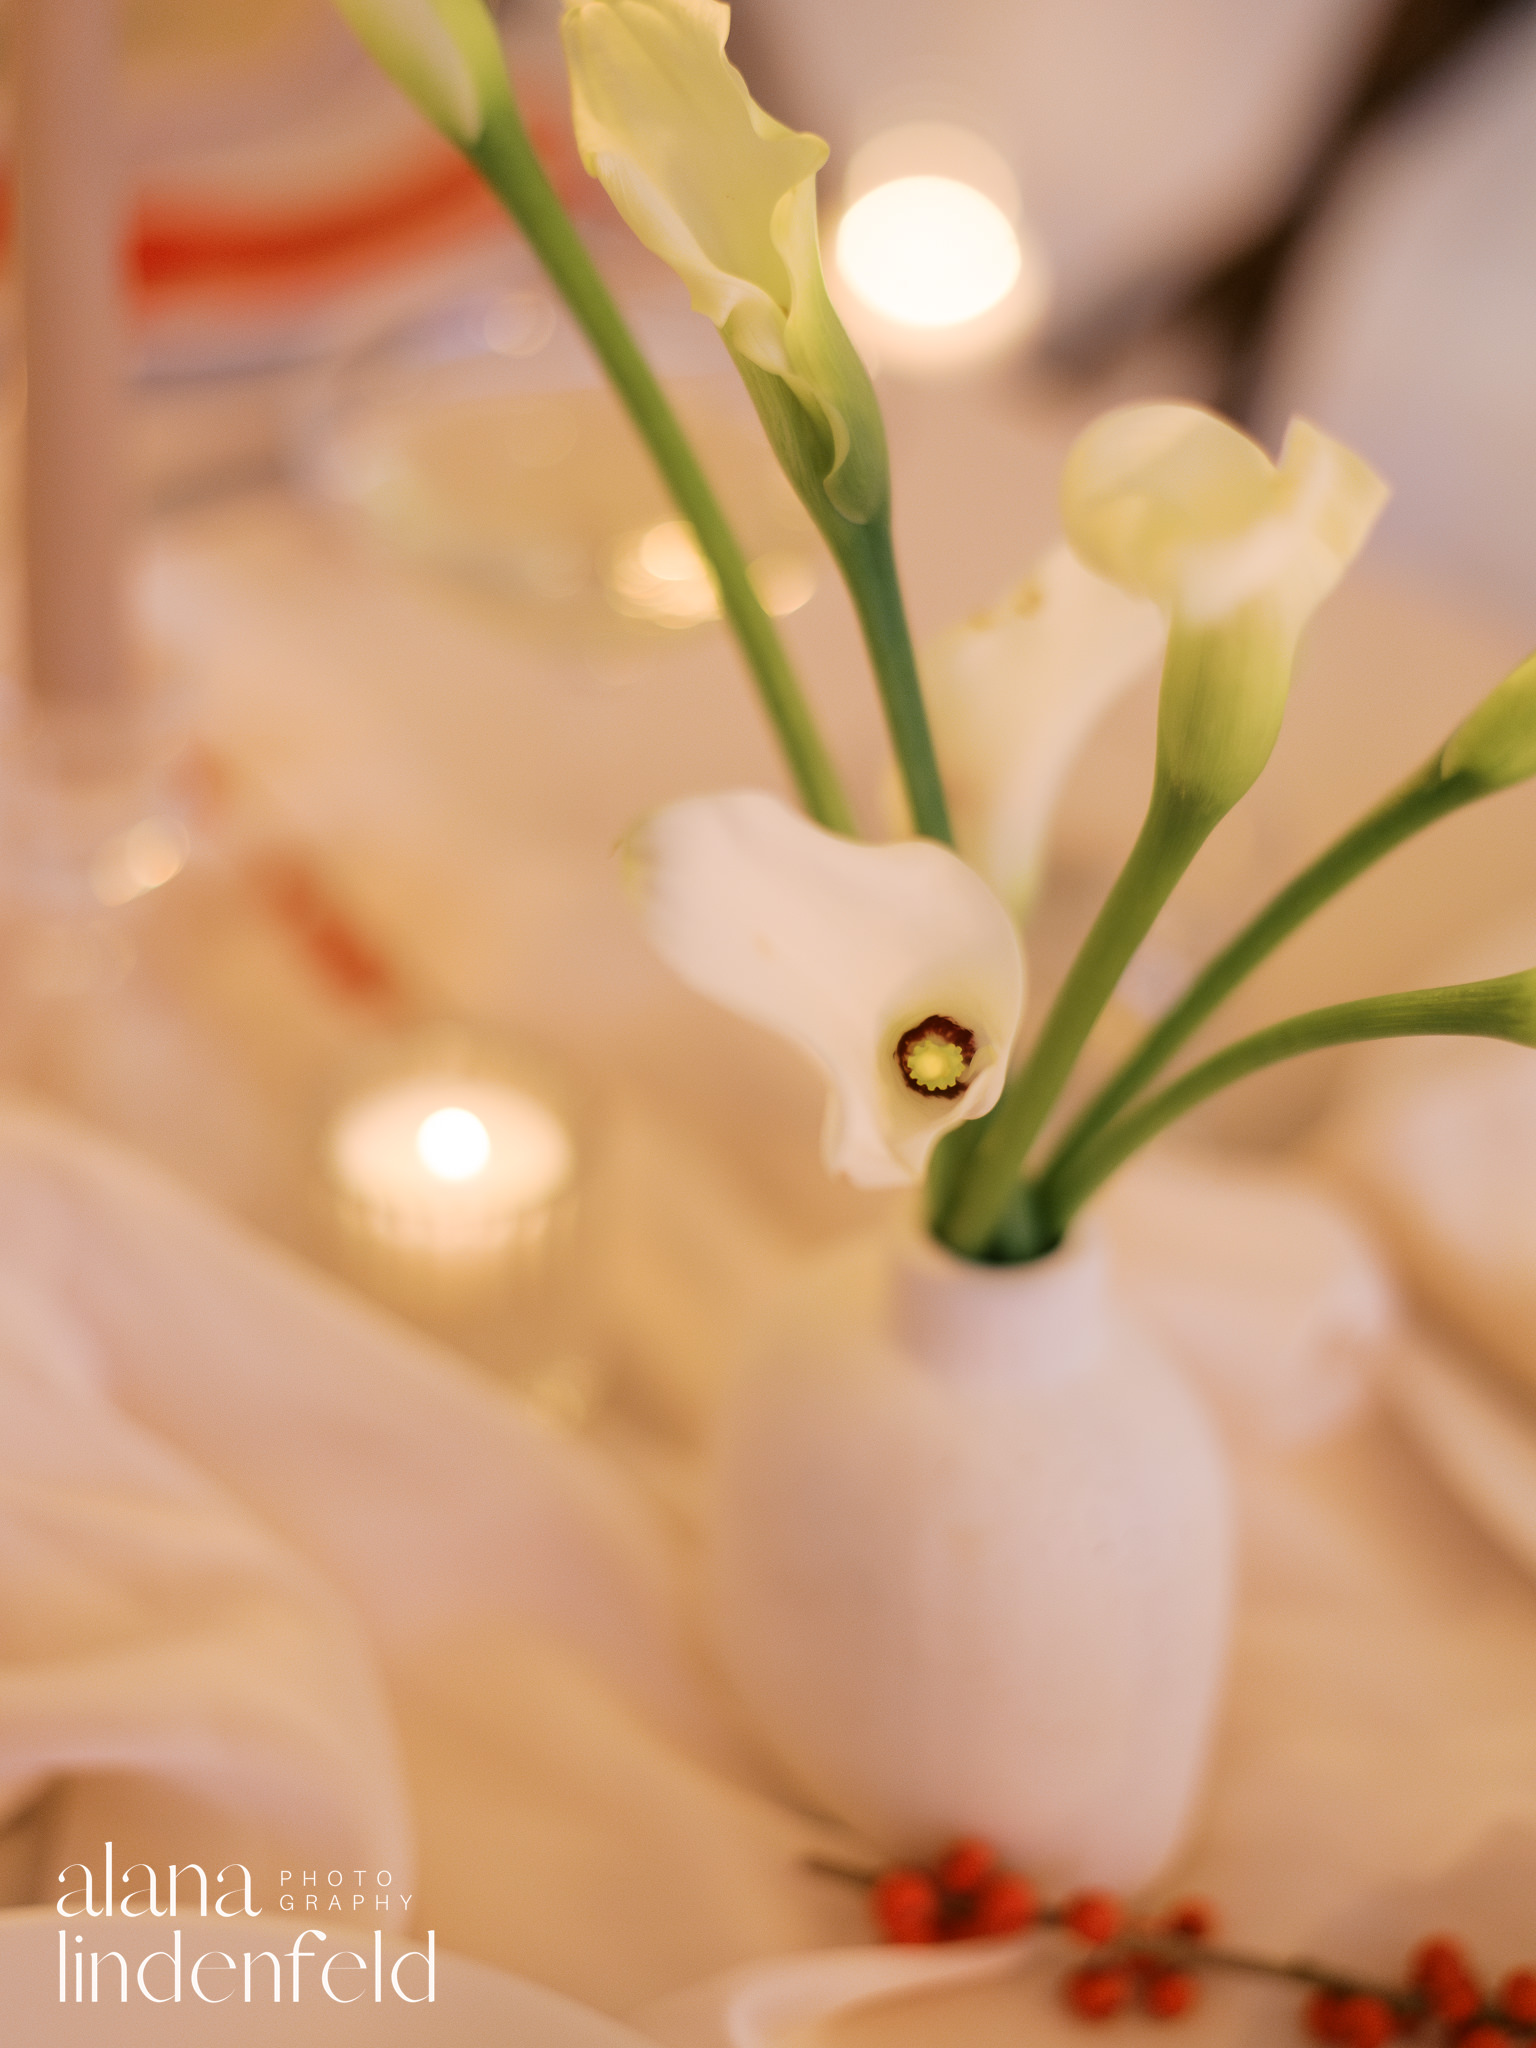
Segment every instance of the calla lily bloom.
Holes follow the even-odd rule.
[[[822,139],[783,127],[755,104],[741,75],[724,55],[730,10],[718,0],[567,0],[562,26],[572,89],[576,140],[584,161],[639,239],[683,277],[695,308],[714,322],[741,368],[776,451],[798,489],[820,488],[843,517],[862,524],[884,510],[890,488],[883,429],[870,381],[828,298],[818,248],[815,175],[829,153]]]
[[[336,0],[336,5],[370,53],[436,127],[460,148],[472,145],[482,134],[490,108],[509,99],[503,54],[494,24],[482,0]]]
[[[1129,592],[1154,599],[1170,618],[1171,632],[1159,715],[1158,766],[1162,778],[1217,816],[1246,791],[1267,761],[1282,720],[1297,639],[1309,618],[1363,545],[1388,494],[1383,483],[1361,458],[1302,419],[1292,420],[1278,466],[1247,436],[1209,411],[1183,403],[1118,407],[1092,423],[1073,446],[1064,469],[1061,502],[1066,536],[1085,563]]]
[[[955,830],[957,848],[1019,916],[1032,902],[1055,801],[1074,758],[1097,720],[1131,683],[1152,672],[1164,645],[1167,623],[1155,603],[1126,593],[1084,567],[1065,545],[1057,545],[1002,605],[970,619],[929,645],[921,662],[924,691]]]
[[[866,1188],[916,1181],[937,1138],[963,1120],[984,1114],[997,1100],[1024,999],[1024,964],[1008,913],[975,872],[944,846],[914,840],[870,847],[828,832],[768,794],[748,791],[689,799],[664,808],[637,828],[625,848],[651,945],[687,984],[741,1016],[780,1033],[812,1058],[830,1084],[822,1152],[827,1166]]]

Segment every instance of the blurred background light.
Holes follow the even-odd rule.
[[[709,571],[687,521],[668,519],[625,538],[616,549],[608,580],[613,601],[624,614],[676,629],[692,626],[718,617],[718,602]]]
[[[692,627],[721,616],[713,579],[688,521],[666,520],[624,537],[615,548],[606,580],[611,602],[624,616],[674,629]],[[773,616],[785,616],[801,608],[816,591],[816,567],[806,548],[786,547],[765,551],[748,562],[748,575],[765,609]]]
[[[894,179],[857,199],[837,228],[836,260],[849,286],[870,309],[893,320],[920,328],[945,328],[965,323],[992,309],[1009,293],[1022,268],[1018,237],[1003,212],[982,193],[956,179],[923,175]]]
[[[416,1150],[422,1162],[432,1174],[441,1179],[451,1181],[465,1180],[483,1171],[491,1155],[491,1140],[483,1122],[470,1111],[449,1105],[430,1114],[419,1125],[416,1137]]]
[[[834,235],[834,294],[855,338],[877,366],[917,374],[966,369],[1016,344],[1038,323],[1049,300],[1049,270],[1043,249],[1024,219],[1016,182],[1006,160],[979,135],[946,123],[906,124],[879,134],[854,154],[844,187],[844,209]]]

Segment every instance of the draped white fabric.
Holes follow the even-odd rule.
[[[0,1119],[0,1396],[5,1416],[0,1747],[11,1903],[55,1896],[54,1872],[110,1837],[150,1863],[219,1855],[249,1863],[268,1893],[279,1863],[385,1864],[413,1903],[393,1920],[617,2013],[642,2009],[662,2039],[758,2041],[915,1975],[1000,1974],[999,1981],[850,2018],[851,2038],[932,2039],[958,2021],[1000,2040],[1029,2000],[1037,2039],[1054,2039],[1049,1964],[1025,1943],[1025,1985],[996,1954],[812,1956],[864,1938],[857,1897],[802,1862],[840,1839],[776,1794],[687,1633],[684,1563],[613,1455],[561,1436],[459,1366],[229,1223],[137,1161],[35,1110],[11,1106]],[[1284,1947],[1387,1896],[1399,1881],[1432,1886],[1516,1822],[1536,1831],[1536,1594],[1461,1518],[1390,1427],[1370,1418],[1327,1436],[1316,1387],[1336,1385],[1340,1358],[1391,1349],[1391,1298],[1364,1238],[1300,1177],[1149,1166],[1109,1219],[1131,1285],[1151,1249],[1167,1329],[1195,1327],[1179,1285],[1211,1292],[1202,1259],[1268,1273],[1245,1323],[1240,1289],[1225,1296],[1225,1357],[1253,1356],[1257,1409],[1237,1426],[1246,1586],[1233,1683],[1209,1794],[1175,1879],[1217,1894],[1243,1938]],[[1240,1995],[1223,1989],[1200,2026],[1221,2039]],[[1288,1429],[1271,1427],[1287,1377],[1300,1403]],[[664,1199],[668,1159],[656,1150],[649,1181]],[[1194,1191],[1183,1238],[1168,1223]],[[1276,1438],[1315,1440],[1284,1456]]]

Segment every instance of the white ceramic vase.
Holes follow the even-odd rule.
[[[807,1794],[891,1854],[922,1854],[963,1832],[983,1832],[1041,1882],[1135,1887],[1152,1877],[1176,1847],[1201,1781],[1225,1664],[1234,1565],[1229,1493],[1222,1453],[1197,1398],[1117,1308],[1102,1245],[1085,1237],[1032,1266],[998,1269],[966,1263],[921,1239],[863,1257],[788,1319],[744,1372],[723,1413],[710,1507],[709,1595],[721,1658],[762,1731]]]

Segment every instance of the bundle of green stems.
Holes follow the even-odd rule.
[[[1084,1046],[1142,941],[1211,830],[1263,766],[1274,731],[1224,794],[1165,761],[1162,724],[1152,798],[1136,841],[1036,1034],[989,1113],[950,1131],[935,1149],[928,1172],[929,1226],[939,1240],[970,1259],[1013,1264],[1052,1250],[1084,1202],[1130,1154],[1217,1091],[1273,1063],[1346,1042],[1425,1034],[1477,1035],[1536,1045],[1536,972],[1338,1003],[1278,1021],[1164,1080],[1167,1067],[1245,978],[1339,891],[1409,838],[1467,804],[1536,773],[1536,655],[1504,681],[1418,769],[1275,894],[1220,951],[1069,1122],[1054,1116]],[[720,602],[809,817],[835,834],[854,834],[854,814],[778,631],[752,584],[744,554],[675,413],[533,150],[510,86],[481,78],[483,105],[456,140],[511,215],[584,334],[652,456],[713,575]],[[860,393],[857,368],[841,368],[864,444],[862,498],[834,485],[839,463],[826,422],[791,377],[771,373],[732,342],[729,321],[721,329],[781,462],[829,547],[861,627],[915,834],[950,846],[953,834],[897,573],[879,413]],[[1188,694],[1212,685],[1192,672],[1221,662],[1220,635],[1191,636],[1174,616],[1164,674]],[[376,0],[342,0],[366,34]],[[465,43],[485,72],[477,28]]]

